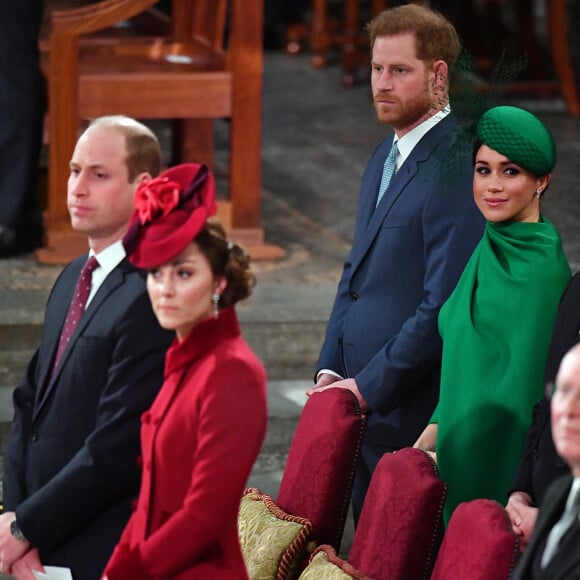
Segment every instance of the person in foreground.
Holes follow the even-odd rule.
[[[139,448],[139,417],[150,405],[162,384],[164,356],[172,335],[159,327],[146,293],[144,274],[127,261],[122,241],[133,212],[133,196],[140,183],[159,173],[161,159],[159,144],[154,134],[144,125],[124,116],[97,118],[79,138],[70,162],[67,201],[73,229],[87,235],[90,251],[67,266],[57,280],[48,298],[41,342],[13,396],[14,415],[5,452],[4,475],[4,513],[0,517],[0,570],[23,580],[33,580],[32,570],[42,570],[42,563],[71,568],[75,580],[97,580],[131,514],[131,503],[139,488],[140,472],[130,467]],[[95,266],[92,275],[83,269],[83,264]]]
[[[572,473],[559,478],[551,484],[546,492],[530,542],[521,557],[511,577],[515,580],[533,579],[560,580],[580,580],[580,523],[579,518],[580,492],[580,345],[575,345],[562,360],[551,399],[551,427],[556,450],[569,466]]]
[[[378,120],[393,128],[395,135],[382,141],[372,155],[361,183],[353,245],[343,271],[317,366],[316,382],[309,395],[327,388],[347,388],[356,395],[363,411],[370,412],[353,493],[353,513],[357,520],[372,473],[383,453],[412,445],[428,421],[437,403],[442,345],[437,329],[438,310],[452,291],[483,230],[484,223],[470,195],[473,164],[449,105],[449,75],[461,48],[455,29],[444,17],[424,6],[408,4],[384,11],[368,25],[372,50],[371,83]]]
[[[558,304],[563,291],[570,279],[570,271],[557,230],[540,212],[540,201],[550,181],[556,157],[555,144],[547,128],[530,112],[516,107],[502,106],[489,109],[478,122],[473,187],[475,201],[487,221],[485,232],[453,293],[440,311],[439,326],[443,342],[440,399],[432,420],[414,446],[435,452],[442,479],[449,484],[444,514],[447,522],[458,503],[477,498],[493,499],[503,504],[522,451],[533,405],[542,397],[544,370]]]
[[[513,479],[506,508],[514,529],[521,537],[520,545],[523,551],[527,545],[534,527],[538,512],[538,506],[542,503],[546,490],[555,479],[570,472],[568,464],[557,454],[552,437],[550,419],[550,398],[544,395],[533,410],[533,418],[527,434],[525,448]],[[548,354],[543,383],[549,384],[554,382],[563,357],[580,339],[580,273],[575,273],[565,291],[560,302]]]
[[[135,196],[136,213],[125,241],[130,261],[139,267],[148,269],[147,289],[156,315],[162,327],[175,331],[176,337],[167,354],[163,387],[148,413],[143,416],[141,432],[143,475],[137,506],[105,570],[103,578],[110,580],[174,578],[187,579],[242,579],[247,577],[237,533],[237,516],[244,487],[265,436],[267,419],[266,398],[266,375],[262,365],[241,336],[234,304],[248,296],[255,280],[249,269],[249,258],[239,246],[228,241],[221,226],[208,218],[216,212],[214,179],[204,165],[184,164],[167,170],[157,179],[142,185]]]

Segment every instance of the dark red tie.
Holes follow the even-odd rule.
[[[94,256],[91,256],[84,265],[80,274],[60,337],[56,356],[54,360],[53,369],[55,369],[78,324],[83,313],[90,293],[92,281],[92,272],[100,265]]]

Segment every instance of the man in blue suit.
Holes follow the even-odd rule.
[[[95,120],[78,140],[70,164],[67,201],[73,229],[87,235],[91,255],[99,262],[84,288],[91,288],[87,304],[61,355],[58,347],[70,304],[78,299],[73,295],[87,254],[68,264],[57,280],[48,299],[41,343],[13,394],[14,416],[5,455],[4,494],[5,513],[0,516],[0,572],[12,573],[19,578],[32,578],[31,570],[41,570],[43,563],[71,568],[75,580],[98,580],[131,513],[132,502],[139,492],[140,472],[136,464],[139,448],[140,415],[150,406],[162,383],[165,351],[173,336],[159,327],[146,292],[145,274],[128,263],[122,241],[133,212],[133,196],[138,185],[159,172],[161,159],[158,141],[148,128],[128,117],[114,116]]]
[[[483,231],[483,220],[472,199],[472,151],[450,112],[448,89],[449,72],[461,49],[455,29],[442,15],[424,6],[409,4],[382,11],[368,26],[372,51],[371,80],[374,103],[379,120],[393,128],[395,135],[384,140],[374,152],[363,177],[356,218],[354,242],[343,271],[317,367],[316,383],[308,394],[334,386],[351,390],[369,417],[353,493],[353,507],[356,521],[373,471],[382,454],[412,445],[427,423],[438,401],[441,343],[437,323],[439,309],[450,294]]]

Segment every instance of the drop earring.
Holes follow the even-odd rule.
[[[212,295],[212,300],[214,311],[214,318],[218,319],[219,311],[218,305],[219,303],[220,295],[216,292],[215,291]]]
[[[538,189],[537,189],[534,194],[534,198],[535,197],[539,199],[542,197],[542,190]]]

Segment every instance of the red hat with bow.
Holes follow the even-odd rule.
[[[215,215],[217,208],[215,199],[216,189],[214,177],[204,164],[186,163],[169,168],[158,177],[142,183],[136,191],[134,201],[135,211],[131,219],[128,231],[123,240],[129,261],[137,267],[146,269],[166,263],[183,251],[194,239],[201,230],[209,217]]]

